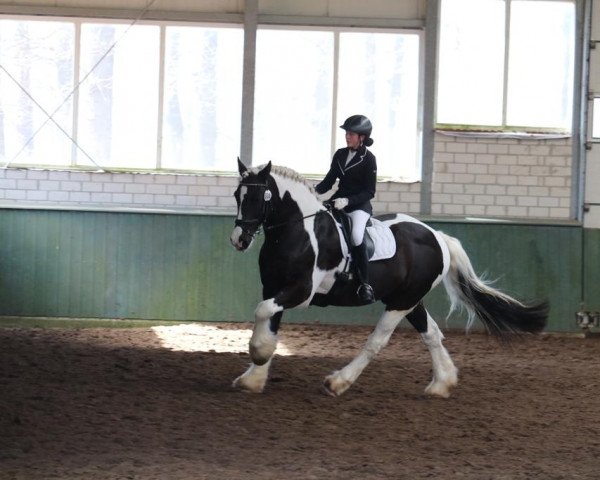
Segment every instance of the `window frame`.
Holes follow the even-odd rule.
[[[409,176],[401,173],[397,175],[378,175],[378,180],[391,181],[406,183],[421,182],[423,178],[422,172],[423,162],[424,114],[425,84],[425,64],[426,46],[424,30],[405,27],[394,28],[390,27],[368,27],[313,25],[293,24],[263,23],[259,21],[256,30],[286,30],[309,31],[322,31],[332,33],[334,40],[332,61],[333,65],[333,79],[331,114],[330,149],[329,158],[323,160],[327,165],[335,152],[341,146],[338,141],[338,134],[339,126],[345,119],[337,118],[338,104],[338,88],[339,82],[338,78],[340,57],[340,36],[344,33],[365,33],[398,34],[413,35],[417,37],[419,46],[418,59],[417,86],[417,108],[416,125],[417,131],[415,165]],[[310,178],[322,178],[323,174],[305,174]],[[398,163],[403,159],[397,159]]]
[[[71,23],[74,27],[73,91],[70,98],[73,103],[71,142],[72,146],[70,157],[60,164],[47,164],[23,162],[16,158],[7,158],[5,166],[17,168],[41,168],[50,170],[65,169],[84,171],[99,171],[161,173],[210,174],[232,173],[234,170],[225,172],[207,168],[187,169],[164,168],[162,164],[162,137],[165,87],[165,46],[166,28],[172,26],[238,29],[244,31],[243,19],[234,15],[212,20],[204,20],[198,16],[190,20],[168,19],[162,20],[152,19],[135,21],[117,16],[99,16],[97,12],[87,15],[79,12],[76,17],[52,12],[41,15],[33,15],[25,13],[0,13],[0,19],[27,21],[51,21]],[[130,27],[134,25],[150,25],[159,27],[159,50],[158,107],[156,112],[159,133],[156,139],[156,154],[152,168],[109,166],[103,166],[92,159],[89,165],[76,163],[76,152],[78,148],[79,85],[82,75],[80,71],[81,37],[82,24],[115,24]],[[424,77],[426,48],[424,30],[415,26],[375,26],[331,25],[327,23],[316,25],[306,25],[302,22],[296,23],[267,22],[258,22],[257,28],[288,29],[304,30],[312,29],[330,32],[334,34],[334,75],[337,75],[337,64],[339,60],[339,39],[341,33],[379,33],[408,34],[417,36],[419,45],[418,72],[417,127],[418,135],[414,170],[409,179],[400,170],[397,176],[381,178],[406,182],[421,181],[422,173],[424,90]],[[335,118],[337,114],[337,105],[334,100],[332,107],[331,156],[336,149],[337,124]],[[334,81],[334,98],[337,99],[337,81]],[[244,125],[241,125],[239,135],[243,136]]]
[[[237,29],[243,31],[244,27],[242,23],[220,21],[216,22],[196,20],[191,21],[169,20],[138,20],[134,22],[130,19],[115,17],[47,15],[7,14],[1,13],[0,20],[13,20],[31,22],[54,22],[71,23],[74,27],[74,51],[72,83],[73,87],[70,97],[73,104],[71,136],[68,138],[72,146],[69,160],[61,164],[50,164],[19,162],[17,158],[9,159],[1,168],[16,168],[53,170],[98,171],[121,173],[127,173],[188,174],[193,175],[229,173],[210,169],[178,169],[162,167],[162,133],[164,106],[166,28],[171,27],[187,27]],[[78,141],[79,89],[81,80],[80,76],[81,52],[81,34],[82,24],[107,24],[122,25],[126,27],[126,31],[134,25],[144,25],[155,26],[159,28],[158,75],[158,106],[156,110],[158,134],[155,139],[156,145],[155,168],[149,168],[112,166],[103,166],[90,157],[92,165],[76,164],[76,151],[80,148]],[[83,148],[84,156],[89,157]]]
[[[451,135],[474,136],[553,139],[560,138],[571,138],[576,130],[575,125],[575,117],[573,107],[571,109],[572,113],[571,124],[568,129],[553,127],[538,127],[514,125],[507,125],[507,119],[510,49],[511,5],[513,0],[504,0],[504,46],[502,92],[502,125],[486,125],[437,122],[437,107],[440,77],[439,70],[440,43],[442,35],[438,34],[437,42],[438,58],[436,62],[438,69],[435,82],[436,110],[434,121],[434,131]],[[576,100],[577,54],[577,0],[543,0],[560,3],[569,3],[573,5],[574,13],[573,63],[572,68],[573,83],[572,104]],[[438,30],[441,34],[442,14],[441,7],[438,22]]]

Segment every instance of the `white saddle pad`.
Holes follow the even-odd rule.
[[[374,261],[387,259],[392,257],[396,252],[396,244],[395,239],[389,227],[384,223],[374,218],[370,219],[372,225],[367,227],[367,231],[374,243],[375,251],[368,261]],[[340,224],[336,222],[339,234],[342,252],[344,257],[349,256],[349,249],[344,239]]]
[[[375,249],[374,254],[370,257],[369,261],[381,260],[391,258],[396,252],[396,244],[395,239],[389,227],[382,222],[374,218],[371,218],[372,226],[368,226],[367,230],[373,241]]]

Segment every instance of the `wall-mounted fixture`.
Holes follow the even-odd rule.
[[[594,336],[595,332],[591,332],[591,329],[600,325],[600,312],[596,311],[595,312],[585,311],[578,311],[575,316],[576,324],[583,330],[586,337],[590,336]]]

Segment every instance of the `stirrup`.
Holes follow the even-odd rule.
[[[357,292],[358,297],[364,302],[367,303],[374,303],[375,301],[374,291],[370,285],[366,283],[363,283],[358,287]]]

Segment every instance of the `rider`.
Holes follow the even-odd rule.
[[[339,178],[338,190],[332,195],[330,201],[337,210],[344,210],[351,218],[352,222],[351,245],[351,252],[355,267],[355,272],[360,284],[357,293],[360,299],[367,304],[375,301],[373,290],[369,283],[368,276],[368,262],[366,245],[363,241],[366,225],[372,213],[372,207],[370,200],[374,197],[376,190],[376,179],[377,169],[375,156],[366,148],[374,143],[370,136],[372,131],[372,125],[369,119],[363,115],[352,115],[339,127],[346,131],[345,136],[347,147],[339,149],[334,153],[329,171],[323,180],[315,186],[317,193],[322,194],[330,190]]]

